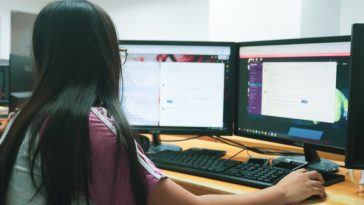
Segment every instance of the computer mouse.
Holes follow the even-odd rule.
[[[322,201],[326,199],[327,198],[327,194],[325,193],[324,195],[326,196],[322,197],[319,195],[313,195],[307,198],[306,200],[307,200]]]
[[[322,199],[320,195],[313,195],[308,198],[305,200],[321,200]]]
[[[136,136],[136,140],[142,148],[145,153],[147,153],[150,147],[150,142],[149,138],[143,135],[140,135],[140,134]]]

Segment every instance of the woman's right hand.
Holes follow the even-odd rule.
[[[281,189],[285,194],[288,203],[296,203],[304,200],[308,198],[313,195],[318,195],[323,199],[327,197],[324,186],[323,185],[324,181],[320,173],[316,171],[308,171],[305,169],[301,169],[294,171],[282,179],[276,186],[276,188]]]

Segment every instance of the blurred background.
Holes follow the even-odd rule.
[[[171,40],[233,41],[246,41],[308,37],[345,35],[349,35],[352,22],[364,22],[364,0],[358,0],[90,0],[103,8],[109,13],[117,27],[120,39]],[[30,35],[36,14],[51,0],[0,0],[0,59],[9,59],[9,53],[25,55],[29,53],[30,43]]]

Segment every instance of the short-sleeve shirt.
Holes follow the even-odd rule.
[[[122,148],[117,162],[116,161],[116,134],[113,120],[107,116],[107,111],[103,108],[93,108],[89,115],[90,146],[91,154],[91,168],[92,174],[89,183],[89,188],[91,204],[102,205],[113,204],[124,205],[134,205],[135,203],[131,187],[131,182],[128,164],[129,164],[126,151]],[[36,190],[31,179],[30,174],[28,161],[29,133],[27,132],[18,152],[15,164],[13,168],[6,199],[6,204],[14,204],[39,205],[46,204],[46,198],[42,190],[34,197]],[[136,145],[138,160],[142,171],[145,175],[147,184],[147,194],[149,195],[160,179],[166,178],[144,154],[140,146]],[[40,182],[41,177],[40,168],[40,162],[37,158],[34,173],[36,182]],[[78,201],[75,200],[73,204],[86,204],[85,200],[81,197]],[[116,162],[119,166],[118,172],[114,174]],[[2,140],[6,137],[7,131],[6,129]]]

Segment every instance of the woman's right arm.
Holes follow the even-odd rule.
[[[301,169],[291,173],[284,178],[276,185],[259,191],[241,195],[209,195],[197,196],[189,192],[173,182],[168,178],[160,181],[152,191],[149,196],[148,205],[171,205],[169,204],[178,205],[233,205],[256,204],[256,205],[263,204],[277,205],[294,203],[302,201],[313,195],[318,195],[325,199],[326,195],[324,188],[322,176],[317,171],[308,171]]]

